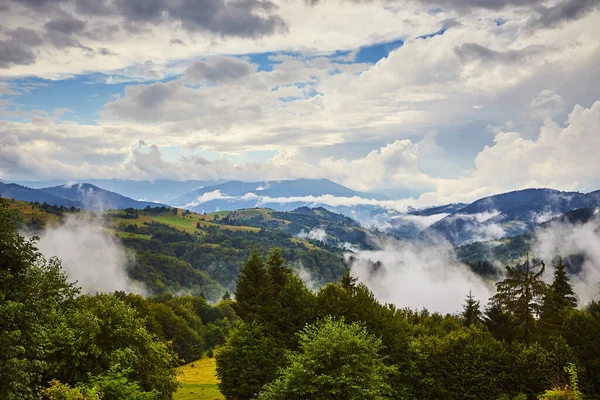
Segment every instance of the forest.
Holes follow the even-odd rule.
[[[225,293],[220,301],[209,303],[202,294],[176,296],[170,293],[141,296],[122,292],[82,294],[76,283],[69,282],[57,258],[45,259],[36,248],[35,238],[26,239],[18,232],[19,216],[3,200],[0,209],[0,399],[171,399],[177,389],[176,366],[203,357],[216,357],[220,391],[228,399],[600,399],[600,303],[578,304],[564,264],[558,257],[549,267],[532,257],[522,264],[507,267],[491,299],[476,299],[466,292],[463,309],[454,314],[443,315],[426,309],[413,310],[380,303],[368,288],[348,272],[316,291],[308,288],[290,266],[284,252],[273,245],[266,257],[260,246],[254,246],[241,266],[233,294]],[[552,269],[553,281],[546,284],[541,278],[546,268]],[[164,227],[151,225],[144,228],[150,230]]]

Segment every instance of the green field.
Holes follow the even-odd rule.
[[[216,375],[216,363],[214,358],[207,358],[198,360],[178,368],[178,380],[181,386],[174,395],[174,400],[218,400],[225,398],[219,391],[218,386],[219,381]]]

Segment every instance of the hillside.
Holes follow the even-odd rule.
[[[142,282],[151,294],[176,293],[182,290],[197,294],[203,293],[208,299],[217,300],[228,290],[233,291],[239,269],[254,247],[258,247],[264,254],[274,247],[280,247],[287,262],[295,268],[303,271],[304,275],[316,286],[339,279],[347,266],[343,259],[344,248],[342,239],[357,238],[353,245],[358,248],[369,245],[364,231],[351,219],[320,209],[303,209],[293,213],[283,213],[266,209],[239,210],[233,215],[223,212],[204,215],[170,207],[148,207],[143,210],[128,209],[105,212],[101,220],[93,223],[101,223],[106,232],[118,239],[119,243],[136,254],[128,263],[128,274],[132,279]],[[43,229],[49,224],[59,223],[68,217],[84,219],[92,215],[85,211],[70,212],[66,209],[54,208],[45,209],[27,202],[9,200],[9,206],[23,215],[23,222],[29,229]],[[315,226],[328,231],[326,240],[319,240],[309,234],[302,236],[302,229],[309,233]],[[271,220],[272,226],[261,226]]]

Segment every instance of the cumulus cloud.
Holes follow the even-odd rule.
[[[42,254],[47,257],[57,256],[62,262],[63,267],[69,280],[76,281],[85,293],[108,292],[118,290],[136,293],[144,293],[144,288],[140,283],[133,281],[127,276],[126,267],[131,260],[132,255],[127,254],[121,246],[103,230],[102,226],[95,220],[82,217],[69,217],[63,224],[56,226],[49,226],[42,232],[37,246]]]

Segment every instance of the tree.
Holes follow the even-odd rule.
[[[0,399],[29,399],[34,398],[40,386],[47,367],[48,339],[52,327],[62,321],[61,308],[72,301],[78,293],[78,289],[67,281],[58,259],[45,260],[35,249],[35,238],[28,241],[17,232],[17,218],[11,211],[4,200],[0,198]]]
[[[217,364],[217,375],[220,380],[219,389],[227,399],[236,400],[247,400],[254,399],[256,395],[265,384],[273,380],[279,367],[283,366],[285,350],[281,345],[280,341],[273,337],[268,329],[254,321],[249,322],[239,322],[231,332],[225,345],[217,350],[215,356]]]
[[[273,382],[266,385],[258,396],[258,400],[284,399],[295,400],[308,399],[379,399],[390,398],[391,388],[387,377],[396,370],[394,366],[386,366],[382,352],[383,348],[381,340],[369,334],[365,328],[357,323],[345,324],[343,320],[337,321],[330,318],[326,319],[306,328],[298,334],[300,346],[299,352],[290,354],[287,367],[280,371],[278,378]]]
[[[480,308],[480,302],[475,300],[472,294],[472,291],[470,290],[463,307],[463,313],[462,313],[464,320],[464,325],[468,327],[472,325],[477,324],[481,322],[482,314]]]
[[[485,309],[484,324],[496,339],[511,342],[513,338],[514,325],[512,317],[505,311],[498,301],[492,299],[492,300]]]
[[[255,247],[246,261],[239,274],[235,294],[236,302],[234,305],[234,309],[237,315],[244,321],[249,321],[258,316],[264,313],[264,309],[265,305],[268,300],[268,274],[262,256],[257,248]]]
[[[112,294],[101,294],[94,296],[81,296],[71,309],[67,310],[65,317],[61,324],[54,325],[49,337],[49,346],[52,350],[48,356],[48,373],[49,377],[70,385],[88,382],[90,376],[100,376],[112,370],[118,365],[120,370],[128,374],[128,379],[139,384],[142,390],[148,392],[157,391],[157,399],[170,399],[178,385],[175,378],[177,359],[169,344],[161,342],[147,330],[144,323],[135,310]]]
[[[561,329],[565,318],[564,310],[577,308],[577,300],[565,268],[562,258],[558,257],[554,263],[554,278],[544,297],[540,319],[540,324],[546,332],[550,333],[555,332]]]
[[[542,302],[544,296],[547,290],[547,286],[541,279],[545,269],[544,261],[536,262],[531,262],[528,256],[524,264],[513,267],[506,266],[506,277],[503,281],[496,283],[497,293],[493,299],[496,300],[503,310],[509,313],[515,322],[515,337],[527,343],[531,342],[535,332],[536,322],[536,318],[540,315]]]

